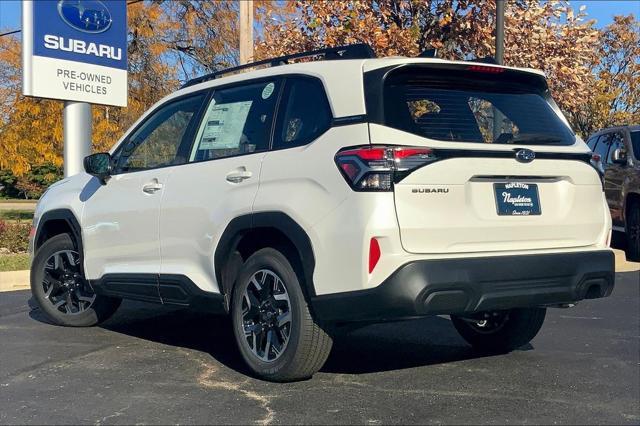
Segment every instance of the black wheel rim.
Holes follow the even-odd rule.
[[[475,331],[482,334],[490,334],[495,333],[502,329],[509,320],[509,311],[494,311],[492,312],[484,312],[471,318],[462,318],[469,326],[471,328]]]
[[[278,359],[285,351],[291,334],[292,320],[290,299],[285,285],[278,275],[272,271],[264,269],[258,271],[251,277],[242,297],[242,313],[241,332],[244,337],[243,341],[255,357],[264,362],[272,362]]]
[[[71,250],[63,250],[55,253],[50,256],[45,263],[44,272],[42,283],[45,299],[49,301],[55,309],[64,314],[69,315],[76,315],[85,311],[90,308],[95,300],[96,296],[84,278],[80,270],[80,265],[78,252]]]

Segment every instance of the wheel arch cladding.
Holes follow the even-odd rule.
[[[83,248],[81,230],[79,223],[72,211],[67,209],[56,209],[44,213],[40,219],[34,241],[34,252],[47,240],[59,234],[68,233],[71,237],[78,250],[81,255],[83,254]]]
[[[230,295],[242,263],[252,254],[263,248],[270,247],[280,250],[292,264],[298,275],[303,277],[302,290],[308,298],[315,296],[315,290],[313,284],[313,273],[315,266],[315,259],[310,239],[302,227],[290,217],[282,212],[273,211],[249,214],[235,218],[227,226],[222,235],[214,255],[214,262],[216,278],[221,285],[222,292],[226,295]]]

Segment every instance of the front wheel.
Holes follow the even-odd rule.
[[[96,295],[82,273],[80,255],[71,238],[68,234],[60,234],[46,241],[37,252],[32,263],[31,274],[31,287],[32,293],[40,308],[51,321],[59,325],[84,327],[96,325],[112,316],[120,305],[121,300],[103,296]]]
[[[314,320],[304,296],[298,276],[285,256],[275,249],[265,248],[254,253],[243,265],[233,291],[231,310],[234,335],[243,358],[250,369],[258,376],[267,380],[283,382],[309,378],[323,366],[330,352],[332,345],[332,340],[328,333]]]
[[[450,316],[454,326],[464,339],[476,349],[489,352],[508,352],[527,344],[537,335],[543,324],[546,313],[546,308],[521,308],[517,309],[479,313],[469,317]]]

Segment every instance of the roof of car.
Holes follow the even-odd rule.
[[[628,130],[633,132],[638,131],[640,131],[640,125],[622,125],[620,126],[614,126],[602,129],[590,135],[589,138],[600,135],[600,134],[612,132],[618,130],[628,129]]]
[[[325,86],[332,108],[335,117],[349,116],[363,114],[365,110],[363,91],[363,72],[369,71],[390,66],[405,64],[452,64],[466,66],[477,64],[486,67],[495,67],[523,71],[544,77],[543,71],[527,68],[518,68],[502,66],[493,64],[467,61],[452,61],[434,58],[386,57],[388,58],[326,60],[294,63],[249,70],[208,80],[180,89],[166,99],[175,97],[207,88],[281,75],[301,74],[319,78]]]

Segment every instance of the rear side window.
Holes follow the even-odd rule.
[[[310,143],[327,130],[330,126],[332,115],[322,83],[316,79],[308,78],[287,78],[281,111],[276,129],[274,141],[274,149],[281,149],[304,145]]]
[[[390,75],[386,81],[384,95],[384,120],[386,125],[431,139],[456,142],[572,145],[575,140],[573,133],[559,117],[545,97],[534,85],[501,81],[501,74],[480,77],[475,73],[450,71],[448,75],[436,74],[425,68],[417,68]]]
[[[599,155],[603,163],[608,157],[608,153],[610,145],[610,140],[611,134],[606,134],[600,136],[593,152]]]
[[[190,154],[189,161],[200,161],[227,157],[264,151],[268,149],[276,101],[278,97],[279,81],[274,80],[214,90],[213,94],[196,135],[195,143]]]
[[[634,155],[636,159],[640,159],[640,131],[631,131],[630,135],[632,146],[633,152],[634,150]]]

